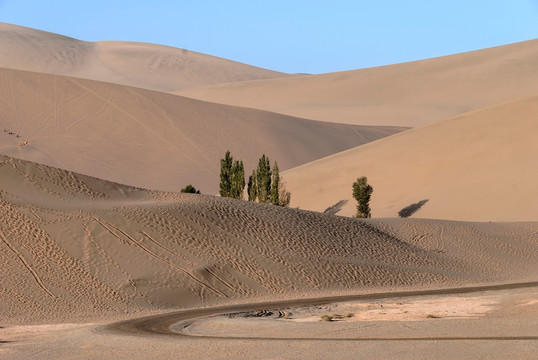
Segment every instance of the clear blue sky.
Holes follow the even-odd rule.
[[[337,1],[226,0],[184,1],[135,0],[127,1],[0,0],[0,21],[58,33],[87,41],[106,40],[124,40],[157,43],[183,48],[226,58],[262,67],[287,72],[321,73],[361,68],[427,58],[538,38],[538,0],[451,0]]]

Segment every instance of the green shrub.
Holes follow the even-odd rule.
[[[185,187],[186,188],[181,189],[181,193],[187,193],[200,194],[200,191],[196,189],[190,184]]]

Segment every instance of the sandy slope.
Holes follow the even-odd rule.
[[[449,56],[387,66],[350,71],[298,77],[252,81],[243,83],[225,84],[180,91],[182,95],[214,102],[257,108],[305,118],[350,124],[416,126],[538,92],[538,39],[509,45]]]
[[[153,44],[143,43],[112,41],[87,42],[60,35],[0,22],[0,67],[63,75],[103,81],[162,91],[171,91],[200,86],[229,82],[288,76],[285,74],[187,50]]]
[[[535,359],[538,321],[538,291],[536,287],[527,289],[513,289],[501,291],[484,291],[467,294],[444,296],[398,297],[364,299],[358,302],[316,306],[305,309],[310,314],[318,312],[322,314],[352,311],[355,317],[336,321],[297,322],[289,319],[228,317],[207,318],[208,312],[220,310],[215,307],[181,312],[189,325],[185,328],[185,321],[171,328],[197,336],[157,335],[141,336],[138,328],[131,328],[132,332],[126,333],[112,332],[100,324],[69,324],[22,326],[11,326],[0,328],[0,338],[8,342],[0,345],[0,355],[4,359],[82,359],[109,358],[130,360],[151,358],[168,359],[184,358],[189,359],[332,359],[337,360],[351,358],[384,359],[425,359],[432,358],[460,360],[465,359],[531,359]],[[301,309],[280,308],[296,319],[301,316]],[[227,311],[246,311],[245,306],[239,305]],[[441,318],[427,318],[431,313],[436,314]],[[259,305],[252,310],[268,309]],[[136,320],[130,323],[139,326]]]
[[[131,185],[163,190],[177,190],[189,183],[207,193],[218,193],[219,160],[229,148],[234,156],[243,160],[248,170],[256,164],[259,157],[264,153],[279,163],[281,169],[287,169],[394,133],[403,129],[392,127],[363,127],[317,122],[261,111],[208,103],[159,92],[88,80],[0,68],[0,153]],[[27,146],[18,146],[27,140]]]
[[[373,217],[396,217],[401,209],[422,200],[429,200],[414,216],[429,218],[452,219],[471,221],[538,221],[538,140],[538,94],[459,116],[409,131],[337,154],[291,170],[284,174],[288,182],[288,188],[292,193],[292,206],[321,211],[342,200],[349,200],[339,214],[350,216],[354,214],[356,202],[352,198],[352,184],[358,176],[366,176],[374,189],[371,204]],[[323,179],[323,181],[309,181],[312,179]]]
[[[532,278],[536,273],[536,223],[510,224],[473,224],[432,221],[368,222],[316,213],[207,196],[151,192],[104,181],[49,167],[2,156],[0,167],[0,268],[3,275],[0,279],[0,311],[2,324],[10,323],[82,321],[120,317],[141,311],[176,306],[195,306],[241,299],[291,297],[314,291],[353,292],[382,287],[447,286],[457,284]],[[447,230],[432,242],[420,235],[439,228]],[[472,246],[464,234],[470,234]]]

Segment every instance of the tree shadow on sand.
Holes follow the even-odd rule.
[[[425,199],[418,202],[405,207],[398,212],[398,214],[401,218],[405,218],[409,217],[415,213],[425,204],[429,201],[429,199]]]
[[[324,210],[323,213],[325,214],[334,215],[338,213],[348,201],[349,200],[340,200],[340,201]]]

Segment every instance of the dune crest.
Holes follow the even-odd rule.
[[[203,54],[197,52],[160,45],[144,43],[115,41],[86,42],[57,34],[0,22],[0,67],[69,76],[114,83],[160,91],[176,91],[187,88],[222,83],[288,76],[289,75],[225,59]]]
[[[531,236],[537,224],[482,225],[435,222],[370,222],[210,196],[157,192],[134,188],[0,155],[0,269],[1,323],[55,321],[104,318],[108,315],[219,303],[246,298],[286,298],[314,291],[341,293],[384,287],[448,286],[456,284],[530,277],[536,269],[536,239]],[[446,227],[451,228],[432,242],[420,234]],[[461,233],[471,235],[475,243],[471,248],[462,240]],[[476,251],[489,261],[477,261]],[[518,258],[502,256],[498,253],[518,254]]]
[[[214,102],[260,109],[317,120],[350,124],[404,126],[415,127],[460,114],[538,92],[538,39],[524,42],[442,57],[380,67],[324,74],[216,85],[181,91],[176,93],[189,97]]]
[[[414,129],[301,166],[284,173],[293,196],[292,205],[311,210],[322,211],[340,201],[349,200],[338,215],[352,216],[355,212],[356,201],[352,198],[351,184],[360,176],[366,176],[374,189],[371,201],[373,217],[397,217],[399,211],[413,204],[428,199],[413,217],[476,221],[536,221],[538,217],[538,188],[535,183],[538,178],[538,144],[535,137],[538,132],[538,95],[534,95],[452,118],[426,126]],[[325,179],[316,183],[305,181],[313,178]]]
[[[218,193],[220,159],[228,149],[235,157],[243,160],[248,171],[257,164],[258,158],[264,153],[278,162],[281,169],[288,169],[403,130],[397,127],[365,127],[317,122],[261,111],[208,103],[159,92],[113,84],[53,75],[6,69],[0,70],[0,153],[134,186],[163,190],[178,190],[190,183],[205,193]]]

